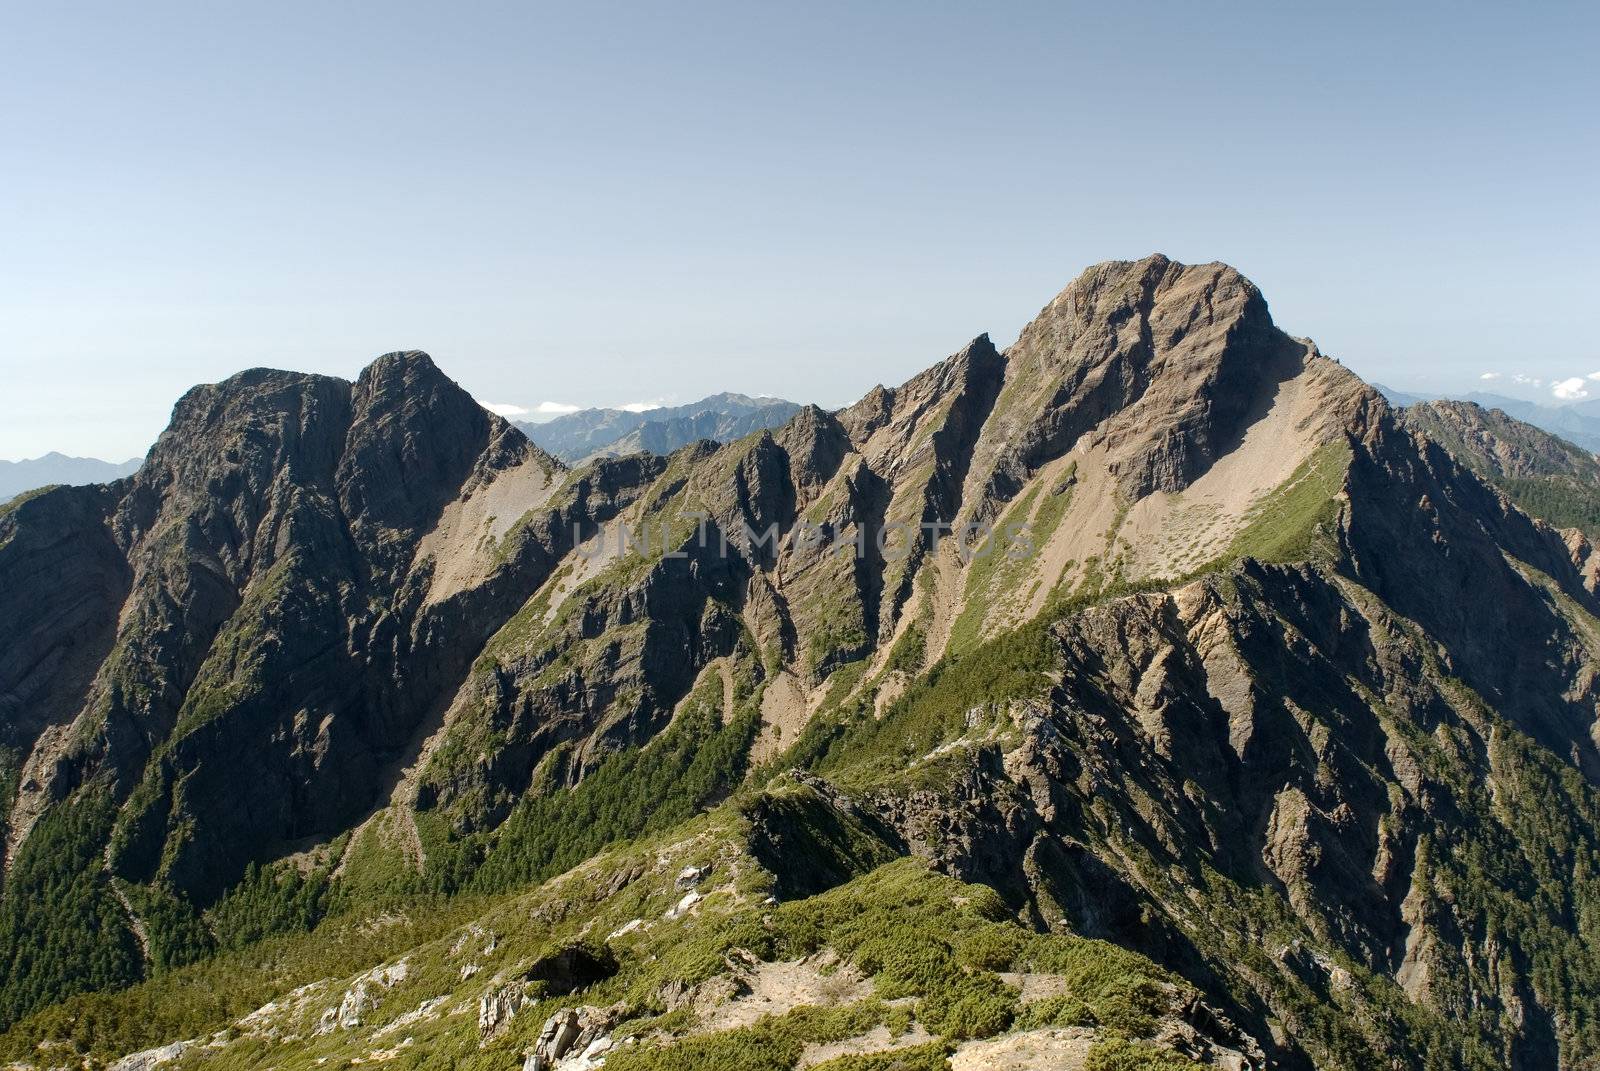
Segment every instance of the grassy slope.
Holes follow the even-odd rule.
[[[608,1064],[626,1071],[684,1068],[790,1068],[806,1043],[843,1040],[882,1025],[901,1037],[914,1027],[932,1036],[915,1057],[940,1068],[951,1044],[1021,1026],[1067,1023],[1098,1026],[1108,1039],[1147,1035],[1186,987],[1149,961],[1100,942],[1032,932],[1016,923],[992,891],[933,874],[911,858],[893,861],[821,895],[769,907],[772,877],[744,854],[742,805],[729,804],[664,836],[605,853],[574,873],[529,892],[386,913],[374,919],[329,921],[312,934],[279,939],[180,970],[122,993],[84,997],[24,1022],[0,1042],[0,1058],[36,1056],[39,1041],[50,1038],[96,1060],[138,1047],[220,1031],[218,1047],[189,1054],[173,1067],[248,1068],[266,1059],[284,1070],[336,1065],[412,1038],[389,1063],[395,1068],[495,1068],[518,1060],[548,1014],[573,999],[537,993],[505,1034],[480,1047],[473,999],[557,948],[642,918],[649,923],[610,941],[619,971],[582,994],[584,1003],[625,1008],[616,1036],[640,1039]],[[734,964],[797,960],[829,951],[871,980],[871,996],[827,1007],[804,1007],[743,1027],[675,1040],[694,1026],[691,1013],[667,1010],[661,997],[669,983],[695,984],[727,973]],[[381,992],[360,1030],[317,1033],[314,1025],[364,970],[404,959],[405,981]],[[1068,992],[1042,1004],[1023,1006],[997,973],[1004,970],[1044,971],[1063,976]],[[680,894],[673,880],[680,866],[707,866],[706,898],[692,915],[671,922],[664,915]],[[285,1046],[265,1027],[228,1026],[271,997],[279,997],[269,1025],[300,1040]],[[449,999],[390,1034],[382,1027],[447,995]],[[290,987],[312,985],[301,1002],[281,996]]]

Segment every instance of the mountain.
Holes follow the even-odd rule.
[[[1600,401],[1575,403],[1563,406],[1548,406],[1510,396],[1486,392],[1470,392],[1456,399],[1489,410],[1498,410],[1517,420],[1558,436],[1592,453],[1600,450]],[[1374,387],[1391,405],[1403,408],[1425,403],[1428,399],[1421,395],[1397,391],[1375,383]]]
[[[597,449],[586,459],[622,456],[640,451],[665,455],[698,440],[728,442],[761,430],[780,427],[802,408],[795,403],[774,401],[744,414],[723,410],[706,410],[693,415],[647,421],[629,433]]]
[[[1587,538],[1532,517],[1490,480],[1590,478],[1583,458],[1504,417],[1469,408],[1402,414],[1341,365],[1276,326],[1261,293],[1233,268],[1152,258],[1094,266],[1053,299],[1003,353],[982,335],[914,378],[833,413],[806,406],[776,429],[569,468],[484,410],[418,352],[384,355],[354,382],[259,369],[189,393],[137,476],[114,486],[55,489],[0,511],[0,770],[7,834],[0,928],[0,1058],[36,1065],[296,1069],[378,1062],[401,1068],[907,1068],[1584,1068],[1600,1060],[1600,753],[1600,601]]]
[[[1545,431],[1510,417],[1502,409],[1488,409],[1471,402],[1438,401],[1415,404],[1405,410],[1404,422],[1439,443],[1482,478],[1502,490],[1527,513],[1560,528],[1579,529],[1591,538],[1600,534],[1600,461],[1591,453]]]
[[[1388,401],[1390,405],[1400,408],[1427,401],[1426,396],[1399,391],[1378,383],[1373,383],[1372,387]]]
[[[112,463],[90,458],[67,457],[55,451],[38,458],[13,462],[0,460],[0,503],[24,492],[55,485],[80,485],[112,482],[136,471],[141,463],[138,458],[119,463]]]
[[[536,444],[564,462],[573,463],[604,456],[615,456],[642,451],[665,454],[703,438],[724,442],[764,429],[779,427],[801,408],[794,403],[767,397],[754,398],[734,393],[721,393],[684,406],[658,408],[642,411],[603,408],[581,410],[544,423],[520,423],[516,425]]]
[[[1600,417],[1586,412],[1577,405],[1565,406],[1546,406],[1492,393],[1474,392],[1464,396],[1462,400],[1477,404],[1487,409],[1498,409],[1519,420],[1561,437],[1591,452],[1600,451]]]

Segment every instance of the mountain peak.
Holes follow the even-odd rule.
[[[443,375],[429,354],[421,350],[402,350],[384,353],[372,361],[363,371],[362,376],[377,376],[397,374],[424,375],[432,374]]]
[[[1185,265],[1157,253],[1137,261],[1110,261],[1088,268],[1041,311],[1007,352],[1007,386],[992,438],[1002,496],[1016,472],[1033,470],[1068,451],[1087,434],[1107,451],[1121,493],[1136,499],[1154,490],[1179,491],[1200,474],[1242,432],[1252,414],[1270,404],[1278,384],[1299,375],[1315,357],[1315,348],[1276,329],[1260,291],[1233,267],[1222,263]]]
[[[366,391],[415,390],[425,385],[464,392],[437,366],[429,354],[420,350],[386,352],[366,366],[358,376],[356,390],[358,397]]]
[[[1191,265],[1172,260],[1159,252],[1134,261],[1105,261],[1087,268],[1045,308],[1092,317],[1094,313],[1114,314],[1133,305],[1186,304],[1196,295],[1204,295],[1219,306],[1214,312],[1219,316],[1235,313],[1266,316],[1266,305],[1258,288],[1236,269],[1222,261]]]

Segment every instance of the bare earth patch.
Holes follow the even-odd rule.
[[[1058,974],[1002,972],[999,976],[1005,984],[1019,991],[1019,1003],[1026,1005],[1041,1000],[1066,994],[1069,990],[1066,977]]]
[[[968,1042],[960,1046],[950,1061],[952,1071],[1077,1071],[1083,1068],[1096,1036],[1093,1030],[1080,1027],[1044,1029],[1011,1034],[991,1039]]]
[[[920,1023],[913,1023],[910,1031],[897,1035],[892,1033],[888,1027],[880,1026],[864,1034],[837,1042],[825,1044],[810,1043],[805,1048],[796,1066],[803,1069],[822,1062],[844,1056],[886,1052],[915,1047],[933,1040]]]
[[[755,964],[736,972],[737,995],[730,1000],[699,1009],[701,1017],[695,1033],[708,1033],[750,1026],[766,1015],[780,1016],[801,1006],[827,1006],[851,1003],[869,998],[873,988],[855,969],[847,965],[833,966],[832,957],[819,956],[797,961]]]
[[[762,696],[760,732],[752,748],[751,762],[759,763],[774,757],[799,737],[810,715],[804,693],[795,676],[786,670],[779,673],[768,685]]]
[[[427,598],[429,604],[441,602],[484,581],[493,566],[495,546],[519,519],[546,500],[556,485],[538,457],[531,457],[518,466],[498,473],[490,484],[478,488],[467,497],[451,504],[418,546],[417,561],[432,557],[435,564]]]

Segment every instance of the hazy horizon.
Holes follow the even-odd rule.
[[[1524,377],[1521,381],[1497,374],[1490,380],[1481,375],[1455,385],[1435,382],[1413,382],[1406,386],[1404,376],[1392,381],[1368,375],[1363,377],[1371,386],[1428,399],[1465,397],[1475,395],[1530,402],[1552,409],[1581,405],[1585,402],[1600,400],[1600,373],[1584,377],[1585,397],[1562,399],[1549,395],[1549,384]],[[479,400],[488,409],[515,423],[542,424],[583,410],[605,409],[647,412],[690,404],[718,394],[731,393],[806,404],[814,399],[767,396],[737,391],[713,391],[693,398],[666,396],[646,401],[613,403],[538,403],[528,406]],[[151,441],[141,448],[125,455],[103,457],[79,454],[54,447],[39,454],[26,457],[0,458],[0,463],[40,460],[51,454],[62,456],[69,460],[100,460],[118,464],[141,459],[155,440],[153,435]],[[841,409],[859,399],[852,398],[842,402],[815,402],[827,409]]]
[[[1162,252],[1180,261],[1226,260],[1261,286],[1279,325],[1392,389],[1526,390],[1548,404],[1600,396],[1596,314],[1595,101],[1600,77],[1587,55],[1600,21],[1587,7],[1471,10],[1453,5],[1304,11],[1151,5],[1131,13],[1022,4],[1002,18],[971,8],[812,6],[803,10],[495,7],[451,15],[404,3],[235,10],[116,6],[19,9],[4,43],[6,242],[0,302],[0,458],[142,455],[187,387],[260,364],[348,376],[383,351],[419,347],[484,403],[528,409],[686,401],[724,390],[837,406],[909,377],[986,330],[1002,345],[1089,263]]]

